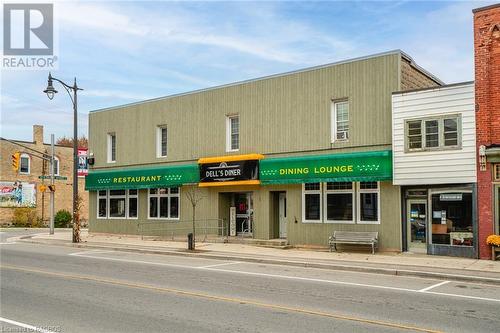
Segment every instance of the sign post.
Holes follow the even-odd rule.
[[[54,191],[50,191],[50,229],[49,234],[52,235],[54,234],[54,214],[55,208],[54,204],[55,198],[55,193]],[[55,163],[54,154],[54,134],[51,134],[51,146],[50,167],[50,183],[53,187],[54,185],[54,161]],[[60,167],[59,165],[58,168]]]

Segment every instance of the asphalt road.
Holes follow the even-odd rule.
[[[8,240],[0,245],[1,277],[0,327],[5,331],[20,332],[28,326],[37,328],[39,332],[305,332],[394,332],[400,331],[497,332],[500,325],[500,287],[496,286],[427,279],[271,265],[185,257],[83,249],[23,243],[9,244]]]

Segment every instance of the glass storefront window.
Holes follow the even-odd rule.
[[[303,191],[304,202],[303,205],[303,214],[305,222],[321,222],[321,183],[308,183],[304,184]]]
[[[158,218],[165,219],[179,219],[179,206],[180,190],[177,186],[173,188],[167,188],[151,189],[149,192],[149,218],[152,219]]]
[[[328,182],[326,185],[326,221],[339,222],[344,223],[349,222],[353,223],[353,184],[352,182]]]
[[[439,244],[457,246],[473,246],[472,206],[472,193],[462,192],[448,192],[446,193],[433,193],[431,197],[432,239],[432,244]]]
[[[99,190],[97,193],[97,218],[137,218],[138,206],[138,190],[134,189],[129,190]]]

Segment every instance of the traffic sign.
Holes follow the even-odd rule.
[[[67,177],[63,176],[54,176],[54,179],[57,180],[67,180]],[[40,176],[37,178],[42,179],[51,179],[51,176],[45,175],[44,176]]]

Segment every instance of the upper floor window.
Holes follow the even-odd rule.
[[[423,119],[407,120],[405,123],[406,132],[405,145],[407,151],[431,150],[440,149],[459,148],[461,145],[460,136],[461,138],[460,115],[453,115],[451,116],[443,116]]]
[[[20,155],[20,169],[19,169],[21,174],[30,174],[30,165],[31,160],[29,155],[24,153]]]
[[[156,145],[157,157],[166,157],[167,155],[167,127],[166,125],[162,125],[157,127],[156,140]]]
[[[226,150],[229,151],[238,151],[240,146],[239,141],[239,135],[240,131],[239,130],[240,126],[239,121],[239,115],[231,115],[233,116],[228,116],[226,120]]]
[[[349,106],[348,101],[339,101],[337,102],[332,102],[332,117],[331,115],[332,123],[332,135],[331,140],[332,142],[339,141],[345,141],[349,139]]]
[[[107,162],[109,163],[116,162],[116,134],[114,133],[108,133],[107,152]]]

